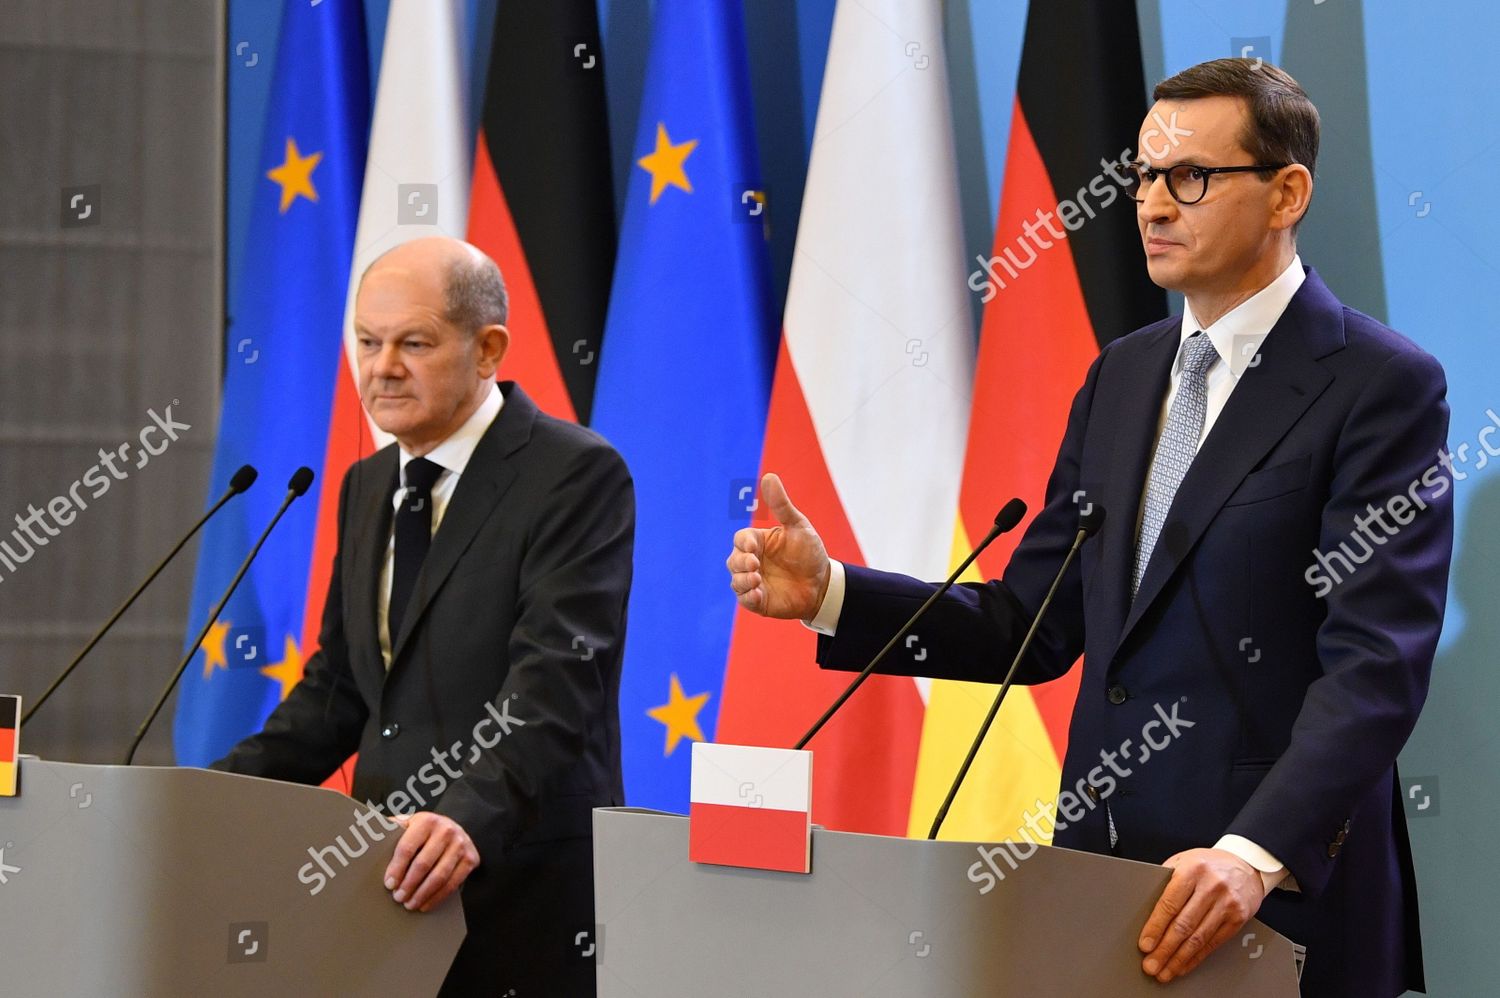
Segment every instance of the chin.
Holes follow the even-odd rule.
[[[394,436],[401,436],[410,432],[416,422],[411,419],[384,417],[378,414],[372,413],[372,420],[378,429],[387,434]]]
[[[1158,286],[1166,290],[1181,291],[1181,277],[1180,268],[1172,265],[1161,259],[1147,257],[1147,264],[1148,277]]]

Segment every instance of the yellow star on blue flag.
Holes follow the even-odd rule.
[[[685,161],[697,146],[698,140],[694,139],[677,144],[672,143],[664,123],[658,122],[655,147],[652,152],[638,160],[638,165],[651,174],[652,180],[650,203],[654,205],[668,185],[673,186],[692,194],[692,188],[684,167]]]
[[[690,697],[686,696],[677,673],[670,675],[670,686],[667,703],[648,709],[647,714],[664,725],[666,729],[665,755],[670,756],[684,737],[698,742],[705,739],[697,718],[700,711],[711,695],[706,692]]]
[[[282,163],[267,172],[267,177],[280,185],[280,213],[285,214],[296,198],[301,196],[316,204],[318,196],[311,174],[323,157],[321,151],[302,156],[293,137],[288,136],[286,140],[285,156]]]

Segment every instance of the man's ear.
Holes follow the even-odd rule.
[[[1303,164],[1293,164],[1280,170],[1280,175],[1273,182],[1274,189],[1271,226],[1273,230],[1290,229],[1305,215],[1312,195],[1313,179],[1309,170]]]
[[[506,326],[498,324],[493,324],[480,328],[475,335],[479,358],[479,374],[486,379],[493,379],[509,348],[510,335]]]

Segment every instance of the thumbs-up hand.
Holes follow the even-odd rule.
[[[809,620],[816,615],[826,592],[830,575],[830,562],[821,539],[812,525],[792,503],[779,477],[768,472],[761,482],[761,494],[778,526],[767,529],[749,527],[737,531],[733,539],[734,549],[726,562],[739,603],[747,609],[766,617]]]

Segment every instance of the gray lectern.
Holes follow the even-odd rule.
[[[435,995],[466,931],[456,898],[428,914],[409,913],[392,901],[380,882],[397,837],[367,819],[379,842],[355,820],[362,807],[334,791],[194,769],[78,765],[22,758],[18,798],[0,798],[0,993],[10,996],[150,995],[154,996]]]
[[[915,840],[814,830],[811,875],[697,865],[688,861],[688,818],[636,809],[613,808],[594,811],[599,998],[694,998],[708,994],[725,998],[839,998],[973,998],[983,996],[1097,998],[1296,998],[1298,991],[1292,943],[1255,920],[1188,976],[1163,987],[1141,973],[1137,934],[1169,876],[1157,866],[1057,848],[1038,848],[1031,854],[990,851],[988,863],[975,843]]]

